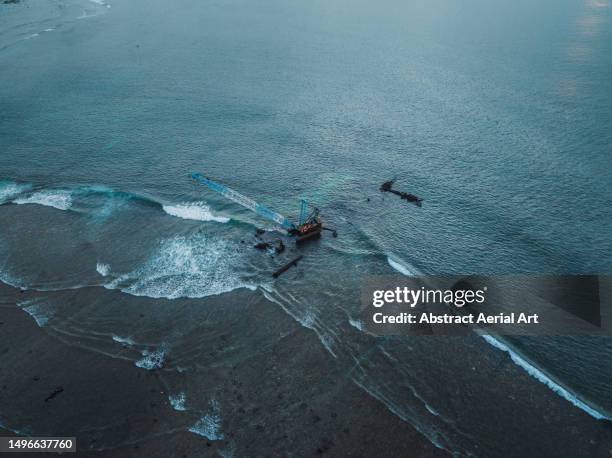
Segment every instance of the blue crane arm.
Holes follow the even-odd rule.
[[[198,182],[206,186],[210,189],[266,218],[277,223],[287,230],[295,229],[295,225],[282,215],[273,211],[249,198],[221,184],[215,182],[197,173],[193,173],[192,178]]]

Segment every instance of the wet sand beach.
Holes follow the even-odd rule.
[[[443,456],[448,455],[354,382],[355,377],[321,346],[314,332],[301,326],[256,292],[245,291],[206,300],[206,307],[197,300],[185,300],[181,311],[196,323],[189,337],[197,349],[205,341],[207,351],[181,350],[178,341],[157,369],[137,368],[138,354],[129,346],[92,344],[91,340],[37,325],[35,320],[15,303],[34,299],[40,293],[22,292],[3,285],[2,309],[0,404],[3,410],[0,416],[3,425],[22,434],[77,436],[79,455],[126,456],[214,456],[228,452],[236,456]],[[458,356],[469,369],[464,374],[448,366],[449,403],[467,394],[452,389],[453,377],[474,378],[468,385],[477,393],[481,383],[496,385],[498,395],[473,406],[473,415],[485,414],[513,424],[511,429],[494,438],[499,448],[482,453],[487,456],[549,455],[563,446],[564,456],[609,456],[612,451],[612,429],[608,422],[596,421],[551,392],[489,346],[481,344],[478,354]],[[210,314],[218,305],[239,311],[240,319],[224,327],[211,323]],[[129,297],[142,307],[134,327],[149,327],[156,312],[144,304],[168,301]],[[175,410],[168,397],[180,392],[185,394],[184,410]],[[267,335],[245,349],[243,336],[259,332]],[[492,432],[466,428],[474,440],[486,445],[478,435]],[[71,292],[74,306],[87,297]],[[108,292],[116,301],[122,293]],[[100,294],[97,287],[84,294]],[[199,432],[193,429],[203,419]],[[61,392],[48,399],[59,388]]]

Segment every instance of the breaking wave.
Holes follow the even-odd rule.
[[[230,221],[230,218],[222,216],[218,216],[213,214],[208,206],[202,202],[197,202],[193,203],[187,203],[175,205],[163,205],[162,208],[167,214],[184,219],[200,221],[213,221],[221,223],[226,223]]]
[[[109,264],[99,263],[99,261],[96,265],[96,270],[100,275],[104,276],[108,276],[110,272],[110,266]]]
[[[27,184],[23,184],[12,182],[0,182],[0,204],[7,201],[31,189],[31,185]]]
[[[609,416],[593,408],[580,399],[573,393],[556,382],[550,377],[525,359],[513,350],[507,345],[490,335],[480,335],[485,341],[494,347],[504,352],[508,353],[513,362],[524,370],[530,375],[548,387],[554,392],[568,401],[575,406],[584,411],[594,418],[600,420],[612,420]]]
[[[120,206],[122,202],[132,202],[159,208],[169,215],[187,220],[204,221],[209,221],[221,223],[227,223],[231,221],[230,217],[215,214],[211,208],[204,202],[163,203],[151,197],[113,189],[102,185],[86,185],[68,189],[44,189],[32,191],[33,185],[28,183],[18,183],[11,181],[0,181],[0,204],[12,202],[16,204],[35,204],[52,207],[62,210],[73,208],[85,211],[92,211],[91,200],[83,202],[82,199],[98,198],[104,199],[103,204],[98,200],[94,200],[98,206],[92,210],[101,215],[105,216],[116,207]]]
[[[52,207],[61,210],[67,210],[71,207],[73,202],[71,192],[64,190],[44,190],[42,191],[35,192],[27,196],[18,198],[13,200],[13,203],[18,204],[35,204]]]
[[[158,251],[144,264],[130,273],[120,276],[104,286],[109,289],[119,289],[123,292],[138,296],[174,299],[183,297],[198,298],[225,293],[240,288],[257,289],[257,285],[252,285],[242,280],[239,274],[233,267],[240,262],[238,249],[224,240],[214,239],[202,233],[185,236],[178,236],[161,241]]]

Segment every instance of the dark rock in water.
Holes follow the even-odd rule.
[[[20,3],[21,0],[3,0],[2,4],[15,4]]]
[[[285,246],[282,240],[278,240],[276,245],[275,248],[276,253],[278,254],[282,253],[285,249]]]
[[[256,232],[256,236],[260,236],[266,232],[263,229],[257,228],[255,234]]]
[[[45,402],[47,402],[51,400],[64,391],[64,389],[62,386],[58,386],[45,400]]]
[[[270,244],[266,242],[260,242],[256,244],[255,243],[254,248],[259,249],[261,250],[270,248]]]

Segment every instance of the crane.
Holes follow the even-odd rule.
[[[297,225],[291,222],[284,216],[266,207],[226,186],[216,182],[198,173],[192,173],[192,178],[199,183],[252,211],[267,219],[275,222],[288,231],[289,234],[298,236],[297,243],[320,235],[321,230],[326,229],[322,227],[321,221],[319,217],[319,211],[316,207],[308,216],[308,203],[304,200],[301,201],[300,215]],[[333,229],[334,237],[336,234]]]
[[[314,208],[308,215],[308,202],[302,199],[299,218],[297,226],[291,222],[284,216],[264,206],[228,187],[214,181],[198,173],[194,173],[190,176],[199,183],[267,219],[275,222],[285,229],[291,235],[295,235],[297,244],[320,237],[322,230],[330,230],[335,238],[338,232],[331,228],[323,227],[319,214],[318,208]]]
[[[334,229],[323,227],[319,214],[319,210],[315,207],[308,215],[308,202],[304,200],[301,201],[301,206],[298,224],[294,224],[284,216],[264,206],[228,187],[214,181],[197,173],[193,173],[191,176],[195,181],[252,211],[267,219],[275,222],[285,229],[291,235],[297,236],[296,243],[301,243],[307,240],[318,238],[323,230],[331,231],[335,238],[338,234]]]
[[[284,216],[266,207],[243,195],[234,190],[203,176],[198,173],[193,173],[192,178],[201,184],[231,200],[260,215],[269,220],[276,222],[285,229],[290,232],[298,228],[292,223]],[[303,203],[302,209],[304,209],[304,205]]]

